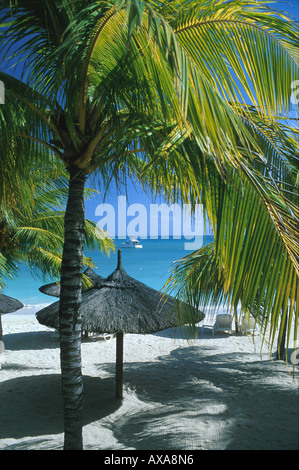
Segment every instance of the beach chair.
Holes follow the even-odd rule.
[[[104,333],[103,336],[103,340],[106,342],[110,341],[114,338],[114,334],[112,334]]]
[[[221,332],[228,332],[232,333],[233,330],[232,325],[233,321],[233,317],[231,315],[227,314],[220,314],[216,316],[216,320],[213,329],[213,337],[216,333]]]
[[[242,335],[249,334],[254,334],[255,331],[257,331],[257,326],[254,318],[250,316],[249,317],[244,315],[243,315],[241,319],[241,331]]]

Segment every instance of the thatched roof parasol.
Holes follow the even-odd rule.
[[[11,313],[16,311],[24,307],[24,305],[18,300],[9,296],[3,295],[5,294],[0,294],[0,340],[2,340],[2,334],[3,336],[2,328],[1,314]]]
[[[11,313],[12,313],[24,307],[24,305],[18,300],[14,298],[7,296],[3,294],[0,294],[0,314]]]
[[[117,397],[122,397],[122,355],[123,333],[145,334],[157,332],[168,328],[186,324],[191,322],[196,323],[204,319],[204,314],[170,296],[166,296],[129,276],[123,269],[121,261],[121,252],[119,249],[117,270],[100,283],[82,293],[82,301],[80,310],[82,325],[82,329],[92,332],[103,333],[117,333]],[[36,315],[39,322],[47,326],[59,329],[59,301],[39,311]]]
[[[60,295],[60,286],[58,283],[54,282],[41,286],[39,289],[39,291],[45,294],[50,296],[59,297]],[[104,280],[104,278],[96,274],[94,270],[91,268],[87,268],[84,272],[85,275],[90,279],[93,284],[94,285],[95,285],[103,280]]]
[[[41,286],[39,289],[39,291],[47,295],[55,297],[59,297],[60,295],[60,286],[58,283],[54,282]]]

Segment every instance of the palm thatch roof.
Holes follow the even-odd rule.
[[[39,291],[47,295],[55,297],[59,297],[60,295],[60,286],[58,283],[54,282],[41,286],[39,289]]]
[[[121,251],[118,250],[118,264],[116,270],[108,277],[91,288],[82,293],[82,298],[80,310],[82,325],[82,330],[100,333],[116,333],[116,398],[122,398],[123,394],[123,337],[124,333],[146,334],[160,331],[168,328],[186,324],[195,324],[204,319],[203,313],[172,297],[165,297],[159,292],[129,276],[122,267],[121,258]],[[59,302],[55,302],[36,313],[37,320],[42,324],[59,330]]]
[[[47,295],[55,297],[59,297],[60,295],[60,286],[58,283],[54,282],[41,286],[39,289],[39,291]],[[104,278],[96,274],[94,270],[92,268],[88,268],[84,271],[84,275],[88,277],[92,283],[94,285],[95,285],[101,282]]]
[[[82,330],[100,333],[128,333],[145,334],[157,332],[168,328],[191,323],[197,323],[205,317],[203,313],[172,297],[164,297],[163,294],[129,276],[122,267],[120,250],[119,249],[117,269],[108,277],[82,293],[81,312]],[[37,312],[36,317],[40,323],[59,330],[59,302],[56,302]]]
[[[9,296],[3,295],[5,294],[0,294],[0,314],[11,313],[12,313],[24,307],[23,303],[22,303],[18,300]]]
[[[9,296],[3,295],[5,294],[0,294],[0,341],[2,341],[3,334],[1,316],[2,314],[11,313],[16,311],[24,307],[23,303],[22,303],[18,300]]]

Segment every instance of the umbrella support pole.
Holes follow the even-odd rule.
[[[122,333],[117,333],[116,338],[116,398],[120,399],[123,398],[123,338],[124,334]]]

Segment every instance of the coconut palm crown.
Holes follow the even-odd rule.
[[[291,20],[260,3],[247,1],[195,0],[154,1],[124,0],[92,2],[82,1],[15,0],[10,2],[1,1],[1,29],[0,51],[6,60],[0,79],[5,85],[5,105],[0,107],[1,149],[9,169],[11,154],[20,167],[30,166],[38,154],[41,166],[60,159],[69,172],[69,192],[65,218],[64,248],[61,275],[60,314],[61,356],[65,425],[65,449],[82,448],[82,431],[80,424],[82,393],[80,344],[80,309],[82,274],[84,215],[83,195],[86,176],[96,172],[108,184],[112,178],[121,181],[134,174],[152,192],[164,191],[167,196],[203,204],[214,229],[217,261],[225,275],[225,288],[236,300],[245,290],[236,285],[239,260],[243,267],[242,286],[248,285],[247,294],[254,294],[256,271],[254,261],[262,248],[257,232],[252,238],[248,264],[250,234],[259,222],[266,229],[260,234],[268,244],[272,263],[278,249],[280,263],[279,280],[270,277],[275,266],[262,265],[263,287],[271,298],[268,304],[277,316],[288,298],[295,305],[298,274],[298,207],[295,202],[298,165],[298,148],[295,129],[280,125],[279,118],[290,109],[292,84],[299,78],[298,26]],[[239,203],[249,201],[244,214]],[[17,67],[12,72],[8,66],[16,63]]]

